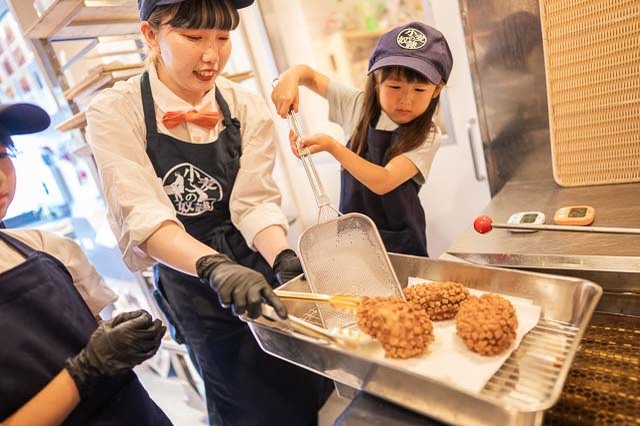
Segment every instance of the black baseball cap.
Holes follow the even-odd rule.
[[[36,105],[27,103],[16,103],[12,104],[0,104],[0,133],[11,135],[19,135],[39,132],[49,127],[50,123],[50,118],[46,111]]]
[[[161,6],[172,5],[181,3],[185,1],[191,1],[189,0],[138,0],[138,6],[140,18],[141,22],[147,20],[153,11],[156,7]],[[250,6],[255,0],[229,0],[232,6],[238,9],[244,8]],[[219,0],[209,0],[212,1],[221,1]]]
[[[442,81],[447,82],[452,69],[453,61],[451,51],[443,34],[434,28],[419,22],[413,22],[397,27],[383,35],[379,40],[370,56],[368,73],[370,73],[380,68],[392,66],[402,66],[413,70],[423,75],[431,82],[436,85]]]

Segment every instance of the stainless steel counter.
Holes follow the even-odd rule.
[[[512,213],[529,210],[540,211],[547,215],[546,223],[552,223],[553,215],[558,208],[570,205],[592,205],[595,209],[595,219],[592,226],[630,227],[640,228],[640,184],[630,184],[569,188],[562,188],[550,179],[530,181],[509,181],[484,212],[498,222],[506,222]],[[469,229],[446,251],[450,253],[488,253],[576,255],[614,256],[635,257],[640,263],[640,235],[614,235],[540,231],[532,233],[513,233],[507,230],[497,229],[485,235],[476,233],[469,223]]]
[[[544,272],[577,276],[595,281],[610,290],[640,291],[640,235],[601,234],[569,232],[541,231],[530,233],[514,233],[508,230],[496,229],[487,234],[479,234],[470,226],[446,252],[450,255],[474,263],[540,271]],[[546,223],[553,223],[553,215],[558,208],[571,205],[592,205],[595,209],[595,219],[592,226],[640,228],[640,184],[630,184],[569,188],[562,188],[551,179],[510,180],[483,213],[492,217],[495,222],[506,222],[512,213],[529,210],[542,212],[547,216]]]

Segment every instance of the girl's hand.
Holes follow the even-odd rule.
[[[272,92],[271,99],[275,106],[276,111],[282,118],[286,118],[288,112],[291,108],[298,113],[299,99],[299,91],[298,87],[299,83],[299,78],[294,70],[288,70],[279,77],[277,85],[274,88]]]
[[[300,144],[301,149],[307,148],[310,154],[314,154],[320,152],[327,152],[333,155],[333,154],[342,144],[330,136],[325,134],[316,134],[311,136],[303,138]],[[300,159],[300,154],[297,149],[296,142],[298,136],[290,129],[289,136],[292,152]]]

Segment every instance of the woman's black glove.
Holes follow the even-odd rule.
[[[283,284],[303,273],[303,270],[299,259],[295,252],[291,249],[285,249],[276,256],[273,266],[273,271],[279,283]]]
[[[153,320],[150,314],[143,310],[139,310],[120,314],[110,320],[103,322],[91,336],[89,342],[79,354],[66,360],[65,367],[76,384],[82,399],[88,396],[95,387],[106,378],[114,377],[130,370],[155,354],[160,345],[161,340],[166,330],[159,319]]]
[[[274,308],[279,317],[286,318],[287,314],[286,307],[276,295],[262,274],[234,262],[224,254],[205,255],[196,262],[196,269],[198,277],[205,281],[217,292],[220,303],[225,307],[231,306],[234,314],[239,316],[246,312],[250,318],[258,318],[261,313],[261,304],[263,299]]]

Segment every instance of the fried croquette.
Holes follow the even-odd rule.
[[[403,290],[406,300],[423,308],[429,315],[430,319],[434,321],[450,319],[455,317],[459,309],[461,303],[469,297],[469,292],[462,284],[455,282],[437,282],[429,284],[420,284],[410,287],[408,287]]]
[[[461,304],[460,309],[456,317],[456,323],[457,335],[461,338],[468,349],[479,354],[487,356],[496,355],[506,350],[515,339],[518,321],[514,307],[507,299],[495,294],[485,294],[480,297],[471,296]]]
[[[384,348],[386,356],[392,358],[408,358],[426,353],[429,346],[434,340],[433,325],[427,313],[410,303],[393,298],[369,298],[362,301],[357,311],[358,327],[363,331],[379,341]]]

